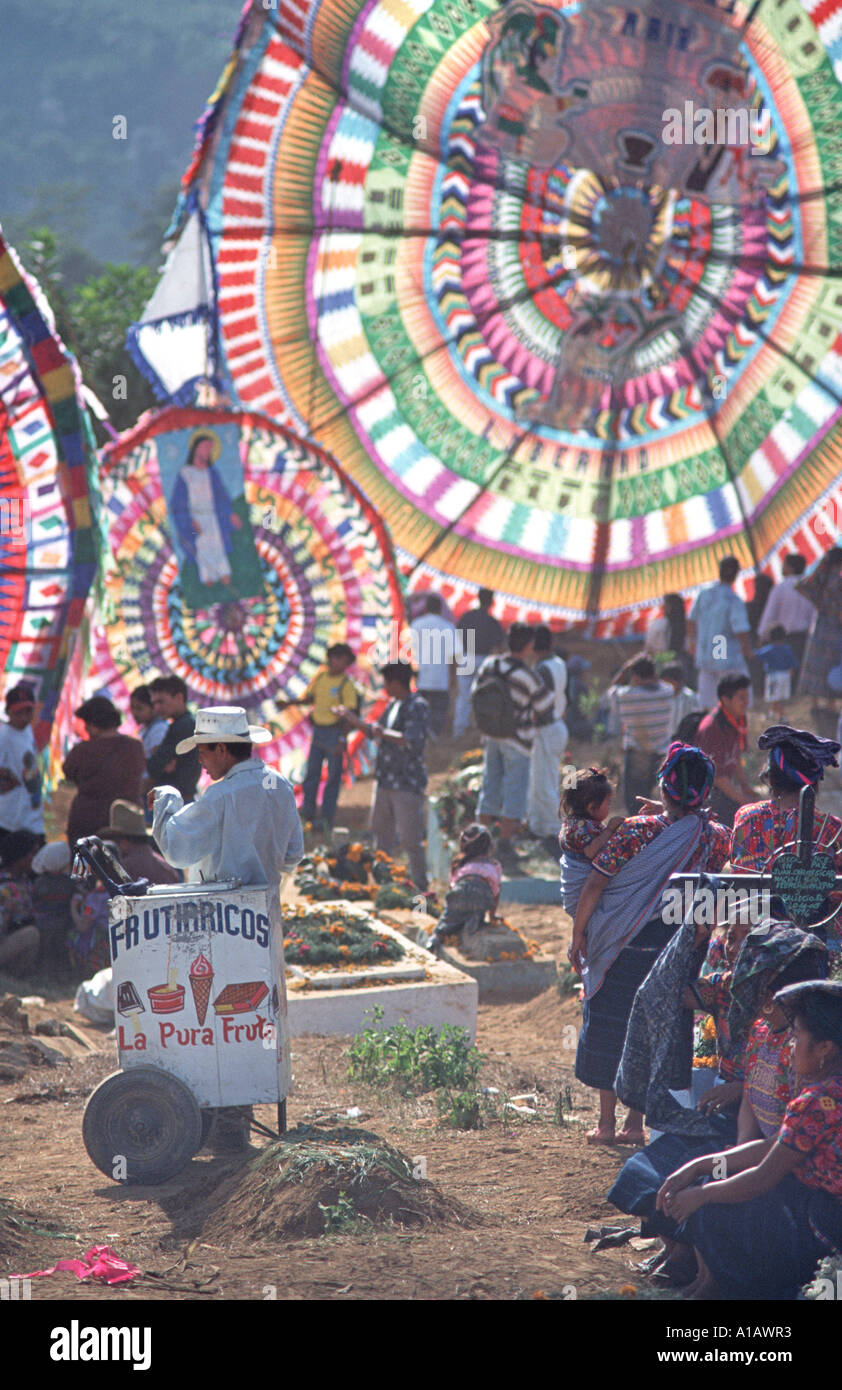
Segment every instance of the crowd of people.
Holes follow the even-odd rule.
[[[416,661],[394,660],[381,667],[381,712],[366,717],[349,645],[335,644],[298,702],[309,707],[312,737],[301,787],[301,821],[329,829],[336,815],[348,733],[356,729],[375,744],[371,829],[376,849],[407,855],[413,884],[426,894],[426,748],[447,733],[454,691],[456,730],[474,725],[482,740],[482,777],[475,822],[463,828],[431,949],[496,923],[503,877],[524,871],[515,840],[527,831],[560,863],[562,901],[574,924],[568,960],[582,981],[583,1013],[575,1064],[576,1078],[599,1095],[599,1119],[587,1137],[592,1145],[634,1145],[607,1197],[664,1242],[648,1273],[699,1296],[792,1297],[825,1252],[842,1250],[842,981],[832,978],[842,956],[838,895],[832,892],[807,923],[772,915],[747,922],[731,909],[678,923],[664,911],[663,893],[674,873],[762,872],[795,840],[801,793],[838,765],[841,742],[785,723],[786,708],[796,690],[817,700],[816,717],[826,714],[842,681],[842,549],[833,548],[809,574],[795,555],[753,618],[733,588],[738,562],[726,556],[717,582],[699,591],[688,613],[680,596],[668,595],[640,653],[622,666],[602,699],[602,720],[623,739],[620,786],[604,767],[572,769],[564,763],[576,667],[559,653],[549,626],[498,623],[490,590],[454,625],[434,594],[413,622]],[[130,712],[138,734],[122,733],[123,715],[104,690],[85,700],[75,712],[86,733],[64,758],[64,777],[74,791],[64,840],[45,843],[38,758],[32,731],[36,692],[25,681],[8,690],[0,730],[0,970],[21,974],[35,967],[95,969],[106,962],[107,898],[100,883],[86,892],[70,874],[75,845],[92,834],[105,839],[131,879],[173,884],[197,868],[205,879],[278,880],[303,854],[302,828],[290,785],[252,754],[272,736],[239,708],[189,709],[184,681],[166,675],[131,690]],[[764,700],[776,718],[757,741],[767,760],[762,793],[750,783],[744,764],[755,665],[760,660]],[[842,818],[817,811],[812,845],[842,875]],[[712,1036],[716,1072],[694,1065],[693,1019],[698,1057]],[[196,797],[202,770],[211,784]],[[611,807],[619,790],[626,814]]]
[[[33,968],[56,974],[90,975],[108,964],[107,929],[107,895],[102,884],[84,890],[71,873],[76,842],[93,835],[102,838],[132,880],[164,884],[182,882],[183,875],[162,858],[150,833],[151,815],[144,803],[150,790],[166,785],[176,787],[187,803],[195,800],[201,769],[196,751],[178,752],[178,743],[194,731],[194,716],[187,706],[188,688],[178,676],[167,676],[133,687],[128,705],[138,735],[122,733],[123,714],[103,691],[85,700],[74,712],[86,735],[67,752],[62,774],[73,793],[68,809],[66,839],[46,842],[41,795],[41,773],[32,727],[37,702],[34,687],[25,682],[12,687],[5,696],[6,722],[0,721],[0,969],[18,976]]]

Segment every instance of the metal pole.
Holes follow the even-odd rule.
[[[815,790],[813,786],[808,784],[802,788],[799,800],[797,843],[798,847],[797,851],[799,862],[805,867],[809,867],[812,861],[815,806]]]

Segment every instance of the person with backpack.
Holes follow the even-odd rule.
[[[547,852],[557,859],[559,853],[558,838],[560,827],[559,800],[559,781],[561,762],[568,743],[568,729],[565,721],[567,673],[566,662],[553,652],[551,629],[543,624],[534,628],[535,671],[552,692],[554,705],[552,722],[536,727],[530,759],[530,770],[527,806],[527,822],[530,831],[541,839]]]
[[[477,594],[477,607],[462,614],[456,624],[462,665],[457,665],[457,691],[453,723],[453,737],[460,737],[467,731],[472,711],[471,695],[476,673],[486,657],[502,651],[505,645],[505,633],[501,624],[492,614],[494,592],[487,588],[480,588]]]
[[[487,657],[478,673],[472,695],[473,714],[478,728],[485,737],[482,784],[477,809],[479,823],[489,826],[499,819],[500,831],[495,854],[505,869],[518,871],[519,861],[511,840],[526,819],[531,755],[536,728],[555,721],[555,697],[541,676],[531,669],[534,656],[534,632],[524,623],[514,623],[508,633],[509,653]]]

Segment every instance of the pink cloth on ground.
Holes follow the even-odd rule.
[[[109,1246],[102,1245],[90,1247],[83,1258],[60,1260],[53,1267],[24,1274],[18,1274],[7,1276],[13,1279],[21,1280],[47,1276],[63,1271],[73,1272],[81,1281],[89,1278],[112,1285],[129,1281],[142,1274],[140,1268],[128,1262],[121,1260]]]

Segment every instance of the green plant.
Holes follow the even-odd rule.
[[[332,1234],[356,1228],[359,1219],[354,1202],[344,1191],[339,1191],[335,1204],[317,1204],[324,1215],[324,1228],[325,1234]]]
[[[439,1118],[442,1122],[453,1128],[463,1130],[479,1129],[481,1125],[481,1095],[475,1086],[474,1088],[455,1093],[448,1089],[437,1094],[436,1101]]]
[[[391,884],[380,887],[374,901],[374,907],[379,910],[394,908],[412,908],[416,894],[414,887],[403,889]]]
[[[571,1088],[568,1084],[563,1091],[559,1091],[556,1101],[554,1111],[554,1123],[566,1128],[569,1126],[569,1118],[573,1108]]]
[[[349,1053],[349,1078],[372,1087],[388,1086],[405,1095],[443,1088],[459,1092],[474,1087],[484,1058],[471,1043],[467,1030],[447,1024],[438,1031],[430,1024],[411,1030],[403,1021],[386,1029],[377,1026],[383,1016],[383,1009],[377,1005],[373,1011],[373,1026],[366,1027],[352,1044]]]
[[[581,983],[580,977],[568,962],[559,962],[557,979],[556,983],[559,995],[562,1000],[575,996]]]

